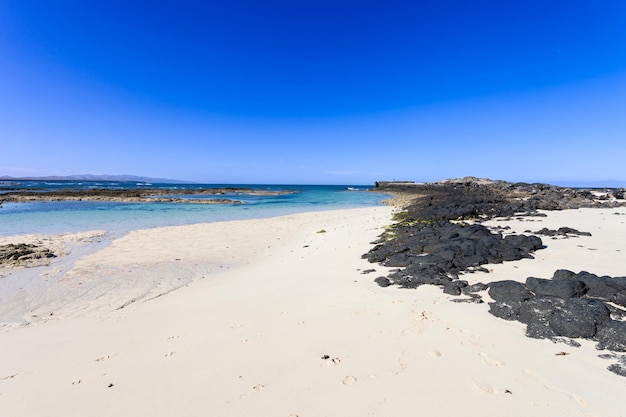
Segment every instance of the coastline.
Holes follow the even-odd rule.
[[[76,261],[65,277],[68,284],[83,276],[109,278],[116,275],[126,281],[140,277],[158,279],[198,273],[195,279],[174,291],[147,294],[124,306],[109,288],[92,300],[99,308],[79,303],[63,307],[41,323],[9,329],[0,335],[4,353],[0,366],[0,407],[7,416],[149,414],[157,416],[174,414],[240,416],[313,416],[413,415],[417,410],[428,415],[524,415],[553,416],[587,415],[622,416],[622,398],[626,379],[606,371],[607,361],[598,357],[593,343],[584,340],[579,348],[525,337],[522,324],[498,319],[487,313],[487,305],[458,304],[434,285],[405,291],[396,287],[381,288],[372,281],[377,275],[387,275],[389,269],[360,258],[391,221],[391,207],[367,208],[307,213],[267,219],[137,230]],[[585,268],[591,272],[623,275],[614,253],[626,251],[623,209],[585,209],[546,213],[548,217],[529,220],[491,220],[498,226],[534,230],[552,223],[591,232],[592,237],[546,240],[548,248],[535,252],[535,258],[487,266],[493,272],[468,274],[463,279],[519,279],[560,267]],[[569,216],[566,220],[552,214]]]

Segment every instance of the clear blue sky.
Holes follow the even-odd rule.
[[[130,174],[218,183],[307,183],[370,184],[377,180],[405,179],[427,181],[470,175],[515,181],[538,181],[565,184],[617,181],[626,186],[626,0],[510,1],[324,1],[108,1],[104,2],[0,0],[0,175]]]

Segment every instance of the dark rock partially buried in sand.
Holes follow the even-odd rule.
[[[616,363],[618,364],[613,364],[608,366],[607,369],[612,372],[620,376],[626,377],[626,366],[621,364],[622,363]]]
[[[374,281],[381,287],[387,287],[391,285],[391,282],[385,277],[380,276],[382,277],[377,277]]]
[[[526,335],[530,337],[554,339],[559,337],[574,338],[585,338],[599,341],[599,349],[623,349],[626,344],[626,322],[618,321],[611,317],[621,318],[626,312],[606,303],[603,299],[590,295],[589,287],[584,282],[573,278],[584,276],[593,276],[600,280],[600,277],[585,272],[577,274],[570,271],[560,270],[554,276],[563,277],[568,281],[556,281],[531,277],[527,278],[528,285],[513,281],[503,281],[491,283],[488,292],[494,302],[490,304],[490,313],[495,316],[509,320],[517,320],[527,325]],[[621,287],[614,285],[612,294],[607,291],[607,286],[603,287],[602,296],[606,299],[615,299],[615,291],[620,291]],[[620,283],[622,278],[603,277],[602,282],[610,279]]]
[[[529,337],[567,343],[573,346],[579,345],[572,339],[581,338],[597,341],[596,349],[617,352],[626,352],[626,321],[622,321],[626,314],[626,309],[617,307],[606,301],[621,299],[625,277],[600,277],[586,272],[576,273],[565,270],[559,270],[553,275],[561,280],[552,280],[530,277],[526,279],[527,285],[513,281],[494,282],[489,285],[489,294],[494,300],[490,305],[489,313],[502,319],[519,321],[527,325],[525,334]],[[626,376],[626,358],[624,363],[611,364],[608,369],[619,376]],[[592,294],[587,282],[596,289]],[[576,279],[585,277],[585,281]]]
[[[626,322],[620,321],[610,321],[605,325],[600,327],[597,333],[596,338],[598,342],[597,348],[620,352],[626,352]]]
[[[587,232],[582,232],[572,228],[568,227],[562,227],[557,230],[545,228],[542,228],[541,230],[533,232],[534,234],[548,236],[566,236],[564,237],[573,236],[591,236],[591,233]]]
[[[17,265],[24,264],[29,262],[44,259],[56,257],[48,248],[33,244],[19,243],[17,244],[10,244],[0,245],[0,265],[6,264],[13,265]]]

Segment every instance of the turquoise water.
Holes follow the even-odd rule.
[[[221,187],[242,187],[263,190],[295,190],[297,193],[274,196],[254,196],[235,194],[223,194],[212,198],[229,198],[247,202],[240,205],[206,205],[175,203],[129,203],[72,201],[29,203],[4,203],[0,208],[0,236],[35,233],[52,234],[85,230],[105,230],[119,234],[133,229],[198,223],[271,217],[302,212],[374,206],[379,205],[388,195],[366,191],[370,186],[348,185],[344,186],[286,185],[231,185],[187,184],[150,184],[140,183],[55,181],[51,182],[24,182],[0,185],[0,193],[7,192],[9,188],[17,186],[43,190],[70,188],[86,189],[93,188],[159,188],[172,190],[172,195],[176,195],[176,190]],[[187,198],[198,198],[191,195],[182,195]]]

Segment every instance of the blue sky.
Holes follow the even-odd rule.
[[[109,1],[105,2],[0,0],[0,175],[131,174],[215,183],[294,183],[370,184],[377,180],[431,181],[470,175],[504,180],[566,184],[626,184],[626,11],[625,1],[324,1]]]

